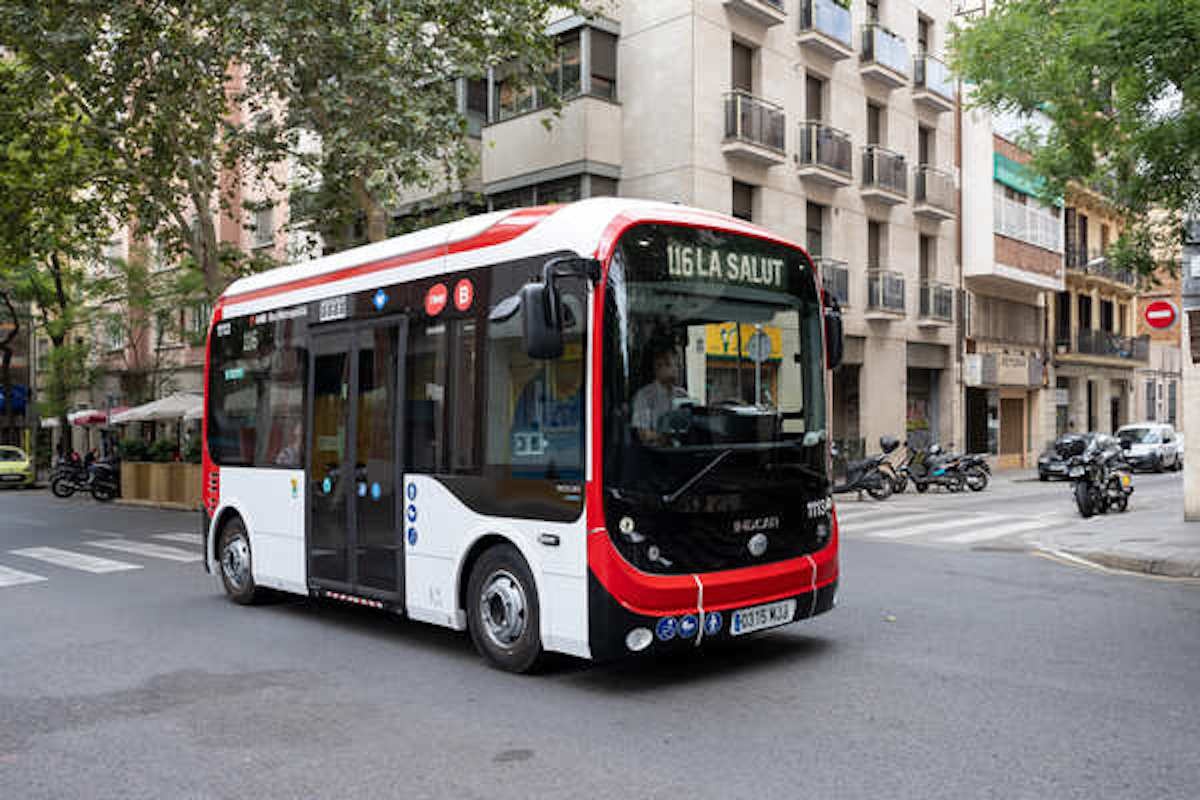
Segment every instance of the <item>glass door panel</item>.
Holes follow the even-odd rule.
[[[349,420],[350,361],[347,336],[320,337],[314,342],[312,374],[313,388],[310,458],[308,468],[311,519],[309,543],[310,575],[316,579],[349,582],[348,541],[348,495],[346,489],[352,475],[349,469]]]
[[[355,469],[357,583],[363,587],[390,592],[399,591],[398,576],[402,574],[402,527],[396,520],[397,450],[397,399],[399,356],[397,326],[371,328],[358,333],[356,345],[357,359]]]

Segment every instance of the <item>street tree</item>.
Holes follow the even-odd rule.
[[[1072,179],[1096,187],[1110,198],[1131,222],[1109,257],[1120,265],[1149,276],[1155,269],[1155,250],[1178,244],[1183,216],[1200,211],[1200,69],[1200,0],[1003,0],[990,4],[989,12],[955,28],[951,41],[952,66],[968,86],[968,101],[990,110],[1045,115],[1051,125],[1041,136],[1029,129],[1020,144],[1033,153],[1033,168],[1046,179],[1044,193],[1047,198],[1062,196]],[[1158,208],[1180,224],[1154,225],[1148,212]]]
[[[282,154],[276,149],[254,147],[245,114],[256,105],[243,91],[238,69],[239,57],[251,45],[239,23],[236,3],[214,0],[150,3],[134,0],[82,4],[64,0],[10,0],[0,5],[0,46],[22,58],[37,75],[81,110],[81,121],[106,148],[114,191],[105,212],[119,220],[136,220],[137,230],[203,275],[205,292],[212,298],[235,276],[262,266],[221,237],[222,222],[241,218],[240,198],[243,181],[268,170]]]
[[[90,384],[86,309],[83,301],[87,265],[99,257],[112,231],[106,211],[109,202],[108,153],[102,141],[96,139],[83,111],[70,94],[55,91],[17,58],[0,59],[0,200],[0,284],[15,301],[32,304],[38,328],[51,343],[42,404],[43,414],[56,417],[65,432],[67,408],[74,393]]]
[[[316,0],[280,4],[263,0],[241,0],[241,19],[258,46],[247,54],[246,84],[255,97],[277,97],[276,113],[262,115],[257,131],[269,140],[284,142],[301,175],[309,176],[296,200],[307,225],[335,247],[353,225],[363,225],[367,242],[391,236],[391,211],[405,191],[461,186],[478,162],[468,136],[468,123],[457,102],[456,79],[485,77],[490,68],[517,65],[513,80],[526,88],[537,85],[547,97],[552,87],[549,68],[557,61],[556,41],[545,32],[552,13],[579,9],[577,0],[423,0],[364,2]]]

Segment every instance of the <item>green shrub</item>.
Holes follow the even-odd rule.
[[[197,437],[188,440],[183,453],[183,460],[188,463],[197,464],[201,463],[201,446],[199,438]]]
[[[177,449],[176,444],[168,439],[159,439],[151,443],[147,451],[148,460],[155,462],[162,463],[170,462],[174,460]]]
[[[124,439],[119,442],[117,446],[118,456],[124,461],[149,461],[148,446],[144,440],[138,439]]]

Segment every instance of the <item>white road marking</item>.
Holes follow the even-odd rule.
[[[11,586],[33,583],[48,580],[43,576],[8,568],[0,565],[0,588]]]
[[[948,537],[939,540],[940,542],[954,544],[964,544],[998,538],[1012,534],[1045,528],[1045,524],[1039,520],[1027,520],[1004,526],[985,528]]]
[[[14,554],[42,561],[59,566],[98,574],[135,569],[140,569],[141,565],[107,559],[52,547],[34,547],[9,551]]]
[[[82,529],[82,533],[83,533],[108,537],[115,537],[119,538],[124,536],[126,534],[123,533],[111,531],[95,529]]]
[[[952,528],[961,528],[965,526],[993,523],[1012,519],[1011,517],[991,515],[979,515],[972,518],[965,518],[961,515],[952,519],[930,524],[916,526],[889,531],[883,530],[869,534],[874,538],[884,538],[889,539],[910,537]]]
[[[934,522],[949,517],[949,521],[958,525],[964,524],[963,515],[944,512],[933,514],[914,514],[890,515],[886,518],[871,520],[863,524],[857,524],[852,521],[848,523],[849,528],[846,532],[852,535],[865,534],[873,535],[877,531],[893,531],[908,523]]]
[[[119,539],[114,540],[97,540],[86,543],[89,545],[148,557],[183,562],[194,562],[202,560],[200,554],[187,551],[172,547],[150,543]]]
[[[173,533],[155,534],[154,538],[186,544],[194,545],[198,545],[202,539],[200,533],[178,532]]]

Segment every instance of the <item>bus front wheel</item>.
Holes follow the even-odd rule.
[[[222,582],[227,593],[234,602],[244,605],[254,604],[259,597],[260,591],[254,582],[249,538],[244,523],[240,517],[233,517],[223,526],[217,552]]]
[[[496,667],[510,672],[523,673],[534,670],[543,655],[540,633],[540,612],[536,586],[527,564],[517,549],[508,543],[488,549],[476,562],[469,578],[467,597],[467,613],[470,635],[477,650]]]

